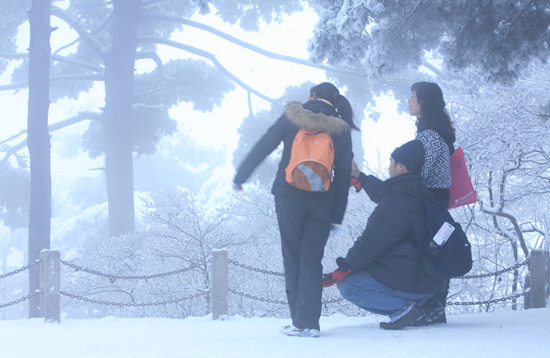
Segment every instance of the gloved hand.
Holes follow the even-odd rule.
[[[341,224],[332,223],[331,226],[329,236],[333,236],[337,234],[340,229]]]
[[[347,271],[343,271],[341,268],[338,269],[331,273],[325,274],[323,276],[323,287],[329,287],[335,284],[339,284],[338,283],[352,272],[349,268]]]
[[[235,183],[232,183],[232,189],[237,193],[241,192],[243,190],[242,186],[239,185]]]
[[[351,176],[350,186],[354,186],[356,188],[356,192],[359,192],[362,188],[361,182],[358,179],[358,178]]]

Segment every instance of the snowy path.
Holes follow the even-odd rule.
[[[212,321],[210,317],[194,317],[182,320],[170,319],[121,319],[113,317],[95,320],[63,320],[61,324],[46,324],[41,319],[0,321],[0,357],[7,358],[130,358],[190,357],[281,358],[300,357],[375,358],[386,357],[429,358],[460,357],[475,358],[550,357],[550,308],[531,310],[449,316],[449,324],[398,331],[383,331],[378,328],[378,322],[384,317],[371,315],[361,318],[353,318],[337,315],[321,318],[322,329],[320,339],[288,337],[278,333],[278,326],[288,324],[288,320],[269,318],[251,318],[233,317],[225,321]]]

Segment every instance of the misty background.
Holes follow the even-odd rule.
[[[279,117],[288,101],[306,101],[311,86],[322,81],[332,81],[352,103],[361,132],[354,132],[354,154],[364,171],[386,178],[389,152],[415,135],[414,119],[408,115],[407,104],[412,83],[425,80],[440,84],[457,134],[456,146],[462,146],[479,202],[450,212],[463,226],[473,246],[474,273],[495,272],[524,261],[532,249],[548,249],[550,175],[548,134],[550,111],[550,70],[549,66],[550,8],[549,2],[512,1],[453,2],[280,0],[276,1],[76,0],[52,1],[49,66],[30,65],[33,51],[28,11],[35,2],[2,0],[0,69],[2,73],[0,89],[0,273],[10,272],[34,260],[41,248],[59,249],[62,259],[82,267],[120,275],[148,275],[191,267],[185,274],[141,282],[108,279],[86,275],[65,266],[61,277],[64,290],[95,301],[148,302],[208,291],[211,249],[226,248],[231,260],[265,270],[282,272],[279,238],[270,188],[279,158],[277,150],[257,170],[238,196],[230,188],[235,168],[262,133]],[[231,288],[267,298],[261,301],[233,294],[230,311],[247,316],[287,316],[282,276],[267,277],[233,269],[230,273]],[[95,304],[68,297],[62,298],[63,317],[184,317],[210,313],[208,292],[190,300],[152,307],[123,307]],[[524,292],[528,281],[526,266],[519,266],[503,275],[474,281],[452,280],[450,302],[491,300]],[[345,253],[363,229],[373,205],[366,196],[352,189],[342,231],[327,244],[324,271],[333,270],[335,258]],[[32,292],[36,273],[32,268],[29,273],[0,280],[0,304]],[[521,296],[508,301],[448,307],[454,313],[524,308]],[[28,74],[37,68],[47,72],[47,88],[33,92],[48,99],[37,112],[29,89],[38,84]],[[27,302],[0,309],[2,319],[20,318],[37,314]],[[366,314],[342,301],[325,306],[324,313]],[[334,290],[325,293],[330,301],[339,297]]]

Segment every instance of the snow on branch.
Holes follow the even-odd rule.
[[[60,8],[52,5],[51,10],[51,14],[57,17],[65,22],[69,25],[79,34],[80,38],[91,47],[94,51],[100,55],[104,54],[103,53],[101,44],[91,37],[90,33],[83,27],[77,19],[72,16],[67,12]]]
[[[206,31],[226,40],[245,48],[267,57],[275,59],[299,64],[332,72],[363,77],[369,76],[365,73],[336,68],[320,64],[317,64],[306,60],[285,55],[275,53],[261,48],[246,42],[207,25],[183,18],[168,16],[153,14],[149,14],[142,17],[143,20],[153,20],[173,22],[197,28]]]
[[[81,67],[95,72],[101,73],[105,70],[102,66],[98,66],[94,65],[84,62],[70,59],[60,55],[52,54],[50,55],[51,60],[59,62],[63,62],[69,64]],[[8,59],[18,59],[29,58],[29,53],[16,53],[12,54],[6,53],[0,53],[0,57]]]
[[[50,125],[48,126],[48,130],[50,133],[69,126],[76,123],[86,120],[101,120],[101,113],[94,112],[88,111],[83,111],[74,116]],[[27,138],[18,143],[14,145],[7,148],[1,150],[7,153],[2,159],[0,163],[4,164],[8,160],[10,156],[14,154],[21,149],[25,147],[27,143]],[[18,133],[4,140],[0,141],[0,145],[4,144],[14,139],[27,133],[27,130],[23,130]]]
[[[272,98],[265,95],[251,87],[242,81],[223,66],[212,53],[187,45],[174,41],[160,38],[148,37],[140,37],[137,42],[144,42],[151,43],[162,44],[190,52],[197,55],[205,58],[209,60],[217,67],[228,77],[237,84],[246,90],[267,101],[272,103],[276,100]]]
[[[50,77],[50,82],[53,82],[67,80],[81,80],[100,81],[104,80],[102,75],[96,74],[73,74],[75,75],[70,75],[54,76]],[[28,87],[28,81],[24,81],[22,82],[12,83],[10,84],[0,85],[0,91],[12,90],[16,90]]]

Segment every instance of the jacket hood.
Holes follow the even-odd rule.
[[[297,102],[291,102],[287,104],[285,114],[288,119],[299,127],[309,130],[320,130],[328,133],[332,136],[342,134],[350,131],[350,127],[343,119],[325,114],[320,112],[316,113],[308,109],[305,109],[301,103]]]

